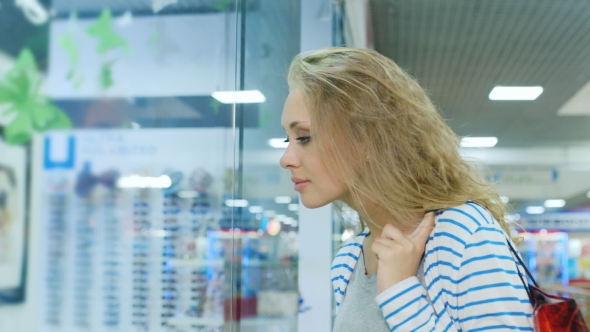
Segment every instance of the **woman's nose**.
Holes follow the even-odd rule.
[[[299,166],[299,161],[296,155],[293,150],[291,144],[289,144],[286,149],[283,155],[280,159],[280,166],[286,169],[295,168]]]

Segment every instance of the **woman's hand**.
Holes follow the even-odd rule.
[[[381,237],[373,239],[372,250],[378,260],[377,273],[377,290],[379,294],[394,285],[408,278],[416,275],[420,261],[425,249],[425,245],[428,238],[434,227],[435,213],[429,211],[413,233],[409,235],[405,235],[391,224],[386,225],[383,230]]]

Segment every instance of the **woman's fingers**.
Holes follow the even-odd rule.
[[[377,258],[396,259],[411,252],[413,248],[409,246],[405,246],[401,245],[398,241],[384,238],[375,238],[372,245],[372,251],[376,254]],[[407,242],[411,245],[410,241],[405,241]]]
[[[404,234],[398,229],[394,226],[390,224],[387,224],[383,229],[381,236],[381,238],[392,240],[404,247],[411,246],[412,244]]]
[[[425,215],[423,219],[415,230],[410,236],[410,241],[416,245],[424,245],[428,239],[435,225],[435,212],[430,212]]]
[[[412,276],[415,276],[423,253],[425,248],[425,244],[434,227],[434,213],[427,213],[416,229],[410,235],[405,235],[398,229],[390,224],[385,226],[381,235],[373,240],[372,248],[374,253],[378,259],[377,282],[378,293]]]

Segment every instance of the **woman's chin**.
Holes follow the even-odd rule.
[[[322,200],[317,199],[307,198],[303,195],[301,195],[300,199],[302,204],[307,208],[310,209],[314,209],[319,208],[325,206],[330,203],[332,202],[328,201]]]

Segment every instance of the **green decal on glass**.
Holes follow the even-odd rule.
[[[218,100],[214,99],[212,99],[210,104],[213,108],[215,115],[218,115],[219,113],[219,109],[221,104]]]
[[[216,0],[212,5],[213,8],[219,11],[226,11],[228,10],[230,5],[232,4],[234,0]]]
[[[150,49],[153,53],[156,51],[156,47],[159,39],[159,30],[156,25],[153,29],[152,33],[149,40]]]
[[[32,52],[28,49],[24,49],[20,53],[15,65],[6,73],[4,78],[0,82],[0,105],[8,105],[1,115],[14,117],[5,128],[5,138],[7,143],[12,144],[20,144],[29,142],[34,131],[40,132],[51,129],[71,128],[71,121],[63,111],[51,104],[49,100],[38,93],[41,85],[41,77],[38,72],[36,63]]]
[[[270,127],[271,122],[273,118],[272,114],[266,110],[263,110],[262,113],[262,117],[260,118],[259,125],[262,128],[266,128],[266,129]]]
[[[265,59],[269,57],[271,57],[270,56],[272,49],[269,43],[263,43],[262,46],[262,53],[261,58]]]
[[[73,85],[76,90],[80,88],[84,81],[84,77],[79,71],[79,64],[80,58],[78,45],[77,44],[70,34],[65,34],[58,39],[58,43],[62,49],[63,49],[68,53],[68,57],[70,64],[70,68],[68,72],[66,77]]]
[[[101,68],[100,83],[102,88],[106,90],[107,89],[111,87],[114,83],[114,82],[112,78],[112,66],[114,63],[114,61],[110,61],[110,62],[103,64]]]
[[[103,9],[100,16],[96,22],[87,28],[86,32],[89,35],[96,38],[98,42],[97,52],[100,54],[104,54],[111,50],[119,48],[125,48],[128,52],[129,50],[128,44],[126,40],[114,31],[112,23],[112,15],[110,9]]]
[[[13,144],[13,145],[26,143],[30,141],[32,137],[33,129],[31,123],[31,118],[30,114],[26,112],[22,112],[17,115],[5,128],[4,133],[7,144]]]

